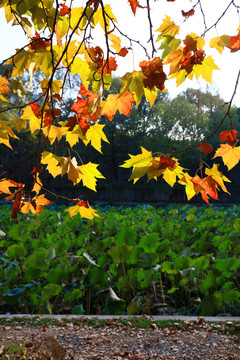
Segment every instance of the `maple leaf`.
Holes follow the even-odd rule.
[[[240,50],[240,30],[239,33],[235,36],[230,36],[229,39],[230,45],[226,46],[227,47],[232,51],[230,52],[235,52],[239,50]]]
[[[156,86],[159,90],[163,91],[165,87],[164,83],[167,77],[163,70],[163,64],[162,60],[158,57],[150,61],[142,61],[139,65],[141,68],[145,77],[143,80],[144,86],[149,88],[151,90]]]
[[[125,48],[121,48],[119,52],[118,51],[118,55],[124,57],[128,54],[128,50]]]
[[[206,156],[207,156],[207,154],[211,153],[213,149],[212,145],[207,143],[201,143],[199,147],[200,149],[200,151],[204,151]]]
[[[77,161],[75,157],[71,159],[70,157],[58,157],[58,166],[60,166],[61,174],[62,176],[67,173],[68,177],[68,179],[72,181],[74,184],[75,185],[77,184],[81,171],[78,166]]]
[[[16,197],[14,201],[13,200],[13,205],[11,217],[13,219],[18,219],[18,213],[21,209],[22,205],[22,199],[23,195],[22,192],[18,192],[16,195]]]
[[[135,101],[131,92],[126,92],[120,96],[118,95],[120,94],[112,94],[108,95],[107,100],[103,102],[102,101],[101,109],[101,113],[104,115],[111,121],[115,115],[117,111],[118,110],[120,114],[125,114],[123,115],[129,116],[130,113],[132,109],[132,104],[135,104]]]
[[[121,49],[121,39],[117,36],[112,33],[108,35],[108,37],[111,41],[112,43],[111,47],[119,53],[119,52]]]
[[[142,72],[143,71],[134,71],[131,73],[126,73],[121,79],[123,80],[122,85],[120,92],[120,95],[122,95],[129,89],[133,96],[136,102],[136,106],[138,106],[144,93],[144,88],[143,84],[144,76]]]
[[[59,175],[61,174],[61,170],[59,166],[58,167],[59,161],[59,156],[56,155],[52,153],[44,151],[42,154],[41,161],[41,162],[43,165],[47,165],[47,168],[46,168],[49,172],[54,178]]]
[[[11,93],[11,91],[7,85],[11,85],[10,84],[6,78],[4,77],[0,77],[0,99],[7,102],[8,100],[2,95],[1,94]]]
[[[128,0],[129,3],[131,7],[132,11],[135,16],[136,12],[137,7],[138,8],[142,8],[144,7],[140,5],[138,0]]]
[[[222,142],[226,141],[228,145],[232,145],[230,146],[234,147],[234,141],[237,140],[237,132],[234,128],[233,130],[222,131],[219,135],[221,142]]]
[[[57,138],[59,142],[60,141],[63,135],[63,130],[59,127],[57,127],[53,125],[47,125],[49,126],[45,126],[42,130],[45,136],[49,141],[51,145],[55,142],[55,141]]]
[[[90,206],[87,201],[84,201],[80,200],[76,202],[76,205],[64,210],[69,212],[70,217],[76,216],[79,213],[82,218],[90,219],[91,220],[95,217],[100,217],[97,213],[97,211],[90,207]]]
[[[37,196],[27,202],[23,201],[20,208],[20,212],[27,214],[30,210],[33,214],[38,214],[43,212],[43,206],[50,205],[48,204],[53,203],[45,197],[45,193],[41,195]]]
[[[76,112],[77,114],[77,121],[81,128],[84,136],[90,126],[90,125],[88,121],[90,120],[96,122],[100,115],[100,99],[99,95],[89,90],[87,90],[81,83],[81,88],[78,93],[84,97],[80,97],[82,98],[77,97],[77,101],[72,104],[71,110]]]
[[[12,193],[9,188],[14,187],[23,187],[23,184],[19,184],[11,180],[7,179],[1,179],[0,182],[0,194],[3,193],[8,194],[12,194]]]
[[[61,8],[59,12],[61,16],[68,15],[70,12],[70,8],[64,4],[59,4]]]
[[[190,9],[190,10],[186,12],[182,10],[182,15],[186,18],[190,16],[193,16],[195,14],[195,10],[194,9]]]
[[[125,164],[120,165],[121,167],[128,168],[133,167],[132,174],[129,180],[134,180],[134,183],[139,180],[139,178],[145,175],[151,167],[153,162],[152,152],[147,151],[147,150],[142,147],[141,148],[142,153],[135,156],[129,154],[130,158],[123,163]]]
[[[101,153],[102,153],[101,148],[101,141],[105,141],[105,142],[109,143],[108,138],[107,140],[105,133],[104,135],[103,129],[105,125],[102,125],[98,123],[93,124],[95,125],[90,126],[90,127],[85,136],[86,137],[82,139],[85,145],[88,145],[89,142],[91,142],[91,144],[95,149]]]
[[[11,147],[9,140],[9,137],[12,137],[17,139],[19,138],[15,135],[10,126],[8,126],[6,122],[0,120],[0,145],[1,143],[12,149],[12,145]]]
[[[191,198],[195,196],[196,194],[194,187],[194,183],[191,181],[192,177],[187,173],[183,173],[183,175],[178,181],[179,184],[184,185],[185,185],[185,190],[187,197],[188,201],[192,199]]]
[[[39,130],[41,126],[41,121],[40,117],[41,117],[38,112],[37,107],[38,104],[34,103],[37,105],[31,104],[33,107],[34,105],[34,111],[32,109],[31,106],[29,106],[25,108],[23,113],[20,118],[20,119],[29,120],[29,124],[30,130],[32,134],[37,130]],[[34,113],[35,110],[38,115],[38,118]]]
[[[109,57],[109,61],[105,60],[103,64],[102,69],[101,69],[97,72],[100,74],[101,74],[103,70],[103,74],[111,74],[111,72],[116,70],[117,69],[117,65],[115,57]]]
[[[222,36],[214,38],[211,39],[209,45],[211,46],[209,47],[215,48],[222,54],[224,47],[230,44],[230,37],[227,35],[222,35]]]
[[[218,170],[219,164],[213,164],[213,165],[212,169],[206,168],[205,171],[206,175],[211,176],[213,176],[212,177],[222,189],[223,191],[228,193],[229,194],[226,187],[224,183],[224,181],[227,182],[232,182],[226,177]]]
[[[82,181],[84,186],[88,187],[89,188],[94,191],[96,191],[96,188],[97,178],[101,178],[105,179],[105,177],[97,170],[98,164],[95,164],[91,162],[88,163],[80,166],[79,165],[79,169],[81,173],[78,178],[78,181],[76,182]]]
[[[202,197],[205,202],[209,204],[208,197],[209,196],[215,199],[216,200],[218,200],[218,196],[216,187],[217,185],[216,181],[210,176],[207,176],[207,177],[203,179],[201,178],[197,175],[196,175],[190,180],[192,181],[194,185],[194,189],[196,193],[196,194],[201,193]]]
[[[31,42],[29,46],[31,50],[35,50],[35,51],[40,49],[47,50],[45,49],[51,45],[51,41],[50,40],[42,39],[38,33],[39,32],[35,32],[35,36],[33,37]]]
[[[219,156],[223,158],[222,159],[224,163],[228,168],[228,170],[230,170],[239,162],[240,158],[240,146],[238,147],[233,147],[228,144],[222,144],[221,143],[220,148],[218,148],[213,158],[215,158]]]
[[[177,25],[172,21],[171,21],[170,17],[166,15],[165,19],[163,19],[163,21],[161,25],[156,31],[161,33],[161,36],[167,36],[175,37],[175,35],[179,33],[180,27]]]
[[[201,75],[203,79],[210,83],[211,83],[212,79],[212,71],[215,70],[221,70],[215,64],[211,56],[208,56],[204,58],[201,64],[195,64],[194,67],[194,73],[197,79],[198,79],[200,75]]]

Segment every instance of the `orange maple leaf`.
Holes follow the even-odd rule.
[[[139,6],[139,8],[143,8],[144,7],[140,5],[138,0],[128,0],[129,3],[131,7],[132,11],[135,16],[136,12],[136,10]]]
[[[145,77],[145,79],[143,79],[144,86],[150,89],[151,90],[156,86],[159,90],[163,91],[165,87],[164,88],[164,83],[167,77],[163,70],[163,63],[159,56],[150,61],[145,61],[140,62],[139,66],[140,66]]]
[[[101,74],[102,70],[103,72],[103,74],[111,74],[111,72],[116,70],[117,69],[117,65],[116,61],[114,57],[110,57],[108,61],[106,59],[103,64],[102,69],[101,69],[97,72]]]
[[[132,109],[131,105],[135,103],[135,101],[131,92],[126,92],[121,96],[118,95],[120,94],[110,94],[105,102],[102,103],[101,109],[101,113],[104,115],[111,121],[118,110],[119,110],[120,114],[125,114],[123,115],[129,116],[130,113]]]
[[[11,93],[11,91],[7,85],[10,85],[9,81],[4,77],[0,77],[0,99],[4,100],[2,101],[7,101],[1,94]]]
[[[233,130],[222,131],[219,135],[221,142],[222,142],[226,141],[230,146],[234,147],[234,140],[237,140],[237,132],[234,128]]]
[[[209,204],[208,197],[209,196],[215,199],[216,200],[218,200],[218,195],[217,190],[216,188],[218,184],[216,182],[211,176],[208,176],[203,179],[197,175],[191,179],[194,185],[194,190],[196,194],[197,194],[201,193],[202,197],[205,202]]]
[[[82,129],[83,135],[85,135],[90,126],[89,121],[90,120],[94,122],[96,122],[100,115],[100,112],[99,107],[97,103],[98,98],[98,94],[96,94],[92,91],[88,90],[81,84],[81,89],[79,90],[79,94],[83,96],[82,98],[78,97],[77,96],[77,101],[72,104],[71,110],[77,113],[77,117],[71,117],[69,122],[68,122],[66,126],[72,129],[73,129],[76,124],[76,123],[80,123],[79,124]],[[74,124],[75,121],[75,125]]]
[[[202,143],[201,145],[200,143],[199,149],[200,147],[200,151],[204,151],[206,156],[208,155],[206,154],[209,154],[213,149],[212,145],[207,143]]]
[[[227,47],[232,51],[230,52],[235,52],[239,50],[240,50],[240,32],[235,36],[231,36],[229,37],[230,45],[226,45],[226,47]]]

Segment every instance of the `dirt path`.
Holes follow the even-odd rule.
[[[174,326],[160,328],[153,319],[151,325],[145,329],[137,328],[133,322],[122,324],[115,320],[107,320],[103,326],[98,323],[93,326],[75,321],[66,323],[61,320],[58,326],[45,323],[39,317],[39,326],[35,321],[34,326],[24,325],[12,324],[11,320],[6,319],[5,324],[1,320],[0,333],[0,359],[26,359],[49,360],[61,360],[65,359],[80,360],[90,359],[95,360],[108,360],[112,359],[123,360],[161,359],[170,360],[177,359],[181,360],[186,359],[211,359],[240,360],[240,346],[237,342],[237,336],[229,332],[230,326],[240,330],[240,323],[206,323],[202,318],[195,322],[175,322]]]

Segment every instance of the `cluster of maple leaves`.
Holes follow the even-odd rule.
[[[0,100],[8,101],[4,95],[13,91],[18,93],[18,82],[12,81],[28,71],[31,83],[35,70],[40,69],[45,76],[41,83],[42,95],[37,101],[33,101],[26,105],[18,118],[13,123],[0,120],[0,143],[12,149],[9,138],[18,138],[13,129],[19,133],[26,128],[30,128],[31,134],[38,137],[39,141],[32,159],[38,159],[32,171],[33,184],[30,190],[24,190],[24,184],[20,184],[4,177],[0,179],[0,193],[7,194],[6,200],[13,200],[12,218],[17,218],[18,212],[26,213],[30,211],[38,215],[49,202],[42,192],[47,190],[42,185],[40,173],[44,168],[54,177],[67,174],[69,180],[75,185],[81,183],[96,192],[97,178],[105,178],[97,169],[98,165],[91,162],[79,165],[77,158],[71,156],[71,149],[80,139],[86,145],[90,144],[100,153],[102,141],[108,142],[99,119],[104,115],[110,122],[117,112],[129,116],[133,106],[138,106],[143,94],[152,106],[157,96],[157,91],[165,91],[165,80],[175,78],[179,86],[186,78],[201,77],[211,83],[213,70],[218,69],[211,56],[206,56],[204,48],[205,40],[194,33],[188,34],[183,41],[178,37],[180,28],[169,16],[165,17],[156,32],[159,34],[156,40],[160,45],[161,56],[139,62],[139,71],[127,72],[122,78],[122,86],[119,93],[113,94],[106,92],[111,88],[112,74],[118,67],[118,60],[128,55],[132,40],[125,36],[130,44],[128,48],[122,45],[122,34],[116,26],[117,21],[110,6],[99,0],[86,1],[86,7],[80,7],[69,7],[64,3],[54,5],[54,0],[34,2],[23,7],[18,6],[18,2],[5,1],[0,6],[4,7],[7,21],[19,22],[30,39],[29,44],[18,51],[3,64],[13,66],[10,73],[8,69],[0,79]],[[224,182],[230,181],[218,170],[218,164],[214,164],[212,168],[205,167],[205,177],[196,175],[192,177],[179,164],[178,159],[160,153],[154,157],[151,152],[142,148],[142,153],[135,156],[131,155],[122,167],[133,167],[131,178],[135,182],[141,177],[147,174],[148,180],[157,179],[161,176],[171,187],[177,182],[185,187],[188,200],[199,193],[208,204],[210,197],[217,199],[219,188],[228,193]],[[60,67],[66,70],[66,75],[79,74],[82,83],[76,100],[71,107],[71,115],[63,121],[59,120],[64,105],[63,98],[66,82],[56,79],[55,74]],[[221,142],[227,141],[217,149],[214,158],[221,157],[229,170],[240,161],[240,147],[235,146],[238,140],[237,132],[233,129],[220,134]],[[225,47],[234,52],[240,50],[240,27],[237,35],[232,36],[224,35],[210,40],[210,45],[221,53]],[[80,199],[68,199],[76,204],[67,210],[72,217],[77,214],[90,219],[98,215],[88,202]],[[99,46],[91,46],[89,39],[97,25],[102,28],[106,42],[107,52]],[[63,137],[70,146],[69,156],[60,156],[52,150],[51,146],[60,142]],[[151,10],[136,0],[128,0],[131,10],[135,16],[138,8]],[[201,143],[199,148],[207,154],[213,150],[211,144]],[[182,17],[187,18],[196,14],[192,7],[189,11],[182,10]],[[47,29],[51,36],[45,37],[43,29]],[[170,70],[168,76],[164,69],[169,66]],[[51,151],[39,150],[48,146]],[[35,34],[31,34],[34,26]]]

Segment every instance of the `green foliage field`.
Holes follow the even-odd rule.
[[[69,215],[61,209],[53,208],[36,216],[22,215],[21,221],[17,222],[9,220],[10,209],[6,206],[0,207],[0,310],[1,314],[10,313],[127,314],[166,314],[211,315],[224,314],[240,315],[240,207],[234,206],[230,208],[204,207],[195,207],[187,205],[156,208],[149,206],[138,206],[134,208],[112,207],[101,208],[103,218],[92,221],[84,221],[78,216],[70,219]]]

